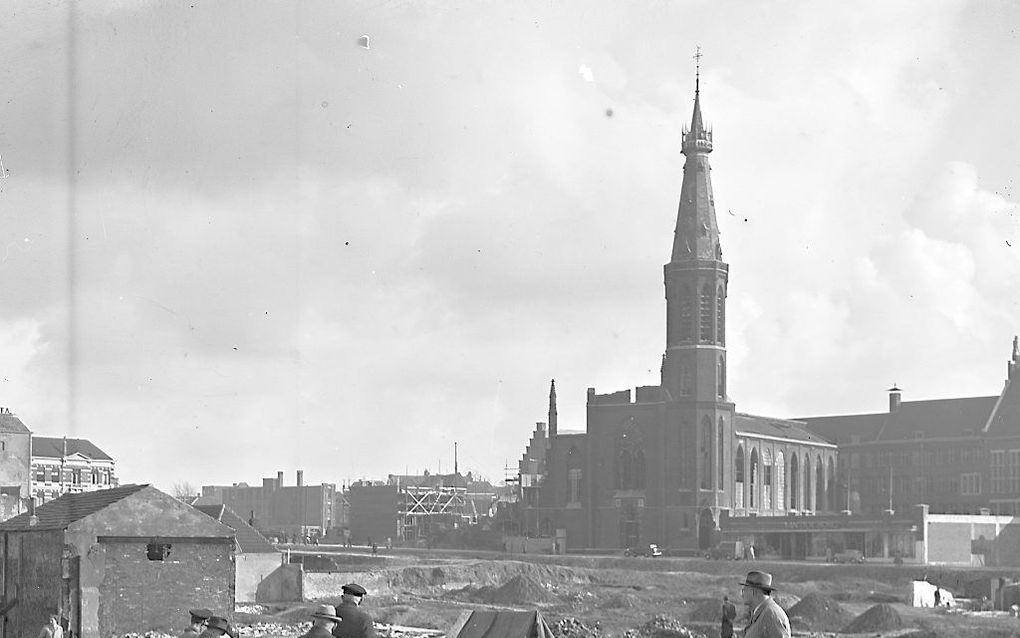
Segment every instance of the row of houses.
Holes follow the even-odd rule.
[[[112,488],[118,485],[114,458],[87,439],[35,435],[9,408],[0,407],[0,521],[26,510],[28,499],[41,504],[65,494],[82,493]]]

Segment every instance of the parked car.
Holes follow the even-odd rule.
[[[845,550],[845,551],[834,554],[832,558],[832,563],[864,563],[865,559],[862,552],[859,550]]]
[[[662,556],[662,552],[659,548],[657,544],[652,543],[645,545],[645,544],[633,547],[630,547],[624,550],[624,555],[627,556],[654,557]]]

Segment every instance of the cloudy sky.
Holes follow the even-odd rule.
[[[725,259],[730,263],[730,392],[740,411],[779,416],[883,410],[892,382],[910,399],[997,394],[1013,336],[1020,331],[1020,71],[1020,4],[1013,2],[503,2],[182,2],[4,3],[0,13],[0,241],[0,399],[40,435],[88,437],[116,458],[122,482],[248,483],[303,467],[308,483],[453,468],[453,442],[459,442],[460,467],[500,481],[545,413],[549,379],[557,379],[561,429],[583,429],[586,387],[603,392],[656,383],[664,341],[662,266],[669,258],[683,163],[679,136],[693,104],[695,46],[702,46],[702,105],[715,134],[713,177]]]

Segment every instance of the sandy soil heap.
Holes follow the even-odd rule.
[[[525,574],[519,574],[497,589],[493,591],[489,597],[490,602],[495,604],[512,605],[544,603],[556,602],[557,598],[535,579]]]
[[[847,611],[834,600],[822,594],[816,593],[810,593],[789,609],[788,613],[792,627],[816,630],[825,630],[834,631],[844,626],[852,619],[851,614]]]
[[[872,607],[859,616],[844,628],[840,633],[865,633],[891,630],[901,628],[903,624],[902,618],[897,610],[889,604],[882,603]]]

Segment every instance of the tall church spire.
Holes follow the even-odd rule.
[[[548,426],[548,434],[551,439],[557,435],[557,417],[556,398],[555,379],[551,380],[549,399]]]
[[[709,260],[721,258],[718,228],[715,213],[708,155],[713,149],[713,133],[704,124],[700,102],[700,48],[695,58],[699,60],[699,66],[696,77],[696,88],[690,128],[683,132],[682,143],[682,152],[687,158],[685,165],[671,261],[675,262],[693,259]]]

